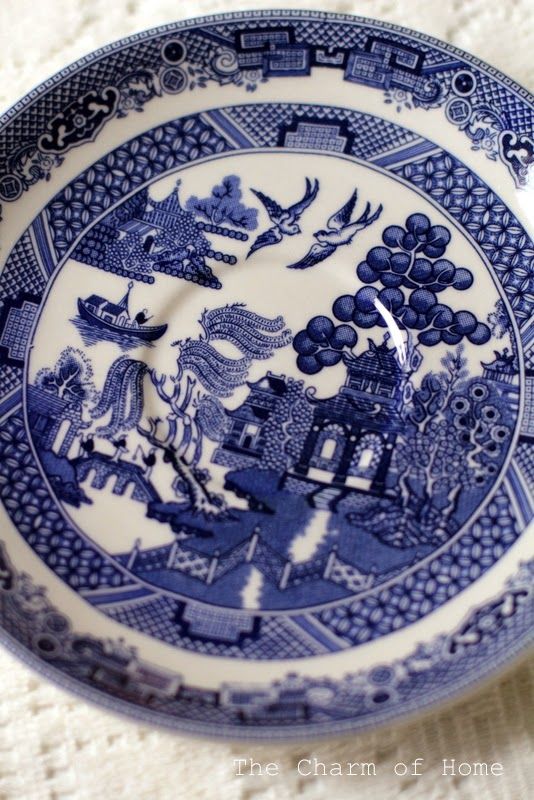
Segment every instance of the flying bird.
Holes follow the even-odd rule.
[[[314,236],[316,240],[306,255],[298,262],[287,266],[292,269],[307,269],[326,259],[334,253],[339,246],[350,244],[357,233],[370,225],[378,219],[383,209],[380,204],[374,213],[370,214],[371,208],[368,202],[364,211],[357,220],[350,222],[357,200],[359,190],[355,189],[348,201],[333,215],[328,219],[326,229],[315,232]]]
[[[260,191],[251,189],[265,207],[273,226],[258,236],[250,248],[247,258],[251,256],[254,252],[264,247],[274,245],[280,242],[284,236],[292,236],[302,232],[298,222],[303,212],[309,207],[316,197],[319,190],[319,181],[314,179],[313,185],[307,177],[305,193],[301,200],[285,209],[280,206],[277,202]]]

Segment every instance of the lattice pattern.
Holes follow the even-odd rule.
[[[532,441],[530,443],[519,441],[515,450],[514,457],[520,467],[522,476],[526,480],[529,491],[534,492],[534,461],[532,457]]]
[[[354,139],[351,152],[358,157],[366,159],[395,147],[410,143],[420,137],[412,132],[376,117],[346,109],[328,108],[321,106],[293,104],[268,104],[270,105],[238,106],[225,112],[240,125],[259,146],[269,147],[278,145],[278,131],[280,127],[293,127],[299,123],[299,119],[312,117],[327,122],[345,122]]]
[[[208,62],[213,54],[214,48],[214,43],[207,37],[196,31],[184,31],[181,38],[187,50],[187,57],[189,61],[199,64],[204,64]]]
[[[9,310],[5,322],[4,327],[0,334],[0,346],[5,347],[8,353],[8,357],[14,360],[23,361],[30,334],[38,309],[38,305],[29,301],[24,301],[20,307],[13,306]]]
[[[26,231],[15,244],[8,258],[0,276],[0,297],[15,297],[24,292],[35,295],[40,296],[44,290],[46,283],[34,252],[29,232]]]
[[[119,586],[131,583],[130,579],[117,570],[115,566],[68,526],[43,480],[34,460],[21,415],[17,414],[8,418],[1,427],[0,448],[0,496],[10,516],[15,519],[18,530],[30,546],[37,552],[44,563],[72,588],[95,588],[100,585]],[[35,492],[39,501],[31,503],[29,499]]]
[[[328,558],[328,556],[322,556],[306,562],[296,563],[292,564],[287,586],[297,586],[305,582],[321,579],[323,576]]]
[[[142,601],[114,605],[106,610],[108,615],[125,625],[144,632],[149,635],[172,644],[178,644],[177,628],[174,619],[178,602],[166,596],[155,596]]]
[[[525,404],[523,417],[520,430],[521,434],[528,437],[534,441],[534,375],[527,375],[525,381],[524,404]]]
[[[248,539],[234,548],[228,555],[220,557],[217,564],[214,575],[214,579],[218,579],[228,572],[234,569],[241,564],[245,562],[246,557],[250,544]]]
[[[23,145],[34,143],[44,130],[51,119],[70,102],[92,89],[101,89],[116,82],[118,76],[125,76],[139,66],[147,68],[156,67],[161,63],[160,50],[164,37],[137,43],[112,54],[108,54],[92,64],[88,64],[83,70],[78,70],[37,100],[12,120],[0,138],[0,172],[10,172],[5,160]]]
[[[210,560],[194,551],[185,550],[184,548],[180,548],[172,565],[173,568],[199,579],[205,581],[208,575]]]
[[[488,569],[514,542],[520,534],[519,526],[510,509],[510,503],[505,490],[501,488],[471,528],[445,552],[437,556],[429,565],[419,569],[403,581],[346,606],[327,609],[318,614],[319,619],[340,636],[359,643],[380,637],[384,632],[418,619],[468,586]],[[450,579],[446,582],[439,582],[436,577],[447,573]]]
[[[266,576],[271,581],[278,583],[282,576],[286,562],[284,558],[277,553],[260,539],[256,547],[254,557],[254,561],[257,566]]]
[[[513,128],[517,133],[531,135],[534,129],[534,111],[526,105],[524,101],[519,98],[502,85],[483,73],[477,71],[477,81],[476,96],[480,103],[484,103],[495,111],[500,112],[505,120],[513,120]]]
[[[12,391],[20,386],[21,386],[22,380],[23,370],[19,367],[6,364],[0,364],[0,385],[2,388],[0,394],[2,398],[6,396]]]
[[[355,592],[359,591],[369,585],[368,576],[364,575],[355,567],[337,558],[335,558],[329,577],[333,582],[343,585],[350,591]]]
[[[156,596],[146,600],[114,605],[106,608],[107,615],[121,623],[152,636],[164,642],[207,655],[223,655],[228,657],[253,659],[264,658],[272,658],[273,653],[282,658],[303,657],[324,652],[324,647],[318,642],[313,642],[304,632],[300,633],[296,626],[271,617],[263,618],[261,624],[261,636],[246,638],[238,645],[214,641],[201,641],[183,634],[180,627],[176,622],[177,602],[166,596]]]
[[[534,372],[534,345],[524,352],[524,360],[526,369]]]

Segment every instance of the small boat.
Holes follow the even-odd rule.
[[[167,324],[156,326],[148,326],[144,323],[149,319],[144,310],[140,312],[132,319],[129,313],[128,304],[130,292],[133,286],[133,282],[129,282],[126,294],[118,303],[113,303],[102,297],[94,294],[84,299],[78,298],[77,304],[80,317],[93,326],[108,331],[118,334],[137,338],[143,341],[153,341],[161,337],[167,329]]]

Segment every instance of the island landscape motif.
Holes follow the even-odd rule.
[[[371,204],[357,185],[333,202],[324,200],[324,227],[302,234],[308,217],[321,198],[322,184],[313,174],[302,175],[301,186],[288,186],[276,199],[239,175],[223,173],[207,197],[185,196],[181,182],[159,200],[145,187],[100,220],[77,244],[72,259],[113,275],[117,292],[82,290],[68,313],[73,336],[54,362],[36,365],[27,388],[27,414],[33,442],[50,485],[72,518],[98,503],[105,510],[109,498],[121,498],[149,523],[162,529],[164,543],[155,545],[140,536],[124,551],[106,548],[121,565],[143,580],[173,593],[231,607],[293,608],[325,602],[367,590],[399,574],[451,539],[490,492],[506,457],[518,404],[518,366],[507,312],[497,293],[491,312],[478,319],[469,300],[477,289],[476,271],[448,258],[452,232],[441,215],[417,212],[402,216],[384,204]],[[306,316],[305,304],[300,307],[301,324],[293,330],[282,313],[260,314],[252,298],[216,301],[226,279],[242,260],[251,271],[262,257],[275,262],[280,242],[291,242],[296,258],[275,268],[294,270],[295,280],[331,267],[337,250],[354,264],[348,293],[327,295],[329,283],[325,282],[323,313]],[[205,308],[187,337],[171,341],[173,314],[164,319],[150,305],[150,291],[161,275],[189,282],[205,293]],[[172,349],[173,372],[157,369],[159,348]],[[313,382],[320,376],[337,375],[326,393]],[[363,230],[375,243],[362,251],[358,244]]]

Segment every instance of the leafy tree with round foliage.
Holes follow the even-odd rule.
[[[97,402],[98,394],[93,381],[93,369],[90,361],[81,350],[72,347],[68,347],[61,352],[54,368],[43,368],[36,374],[35,385],[56,396],[78,406],[91,402]]]
[[[293,346],[297,353],[297,365],[305,374],[314,374],[341,361],[344,351],[352,351],[358,340],[357,329],[387,326],[387,312],[393,316],[401,328],[414,332],[419,343],[425,346],[434,346],[438,344],[457,345],[465,339],[476,345],[485,344],[490,338],[490,329],[469,310],[455,310],[439,299],[440,293],[447,289],[463,291],[473,286],[473,276],[469,268],[456,266],[444,256],[451,238],[449,230],[444,225],[433,225],[425,214],[416,213],[407,217],[404,227],[395,225],[386,227],[382,235],[383,245],[371,248],[356,270],[359,280],[365,284],[353,294],[340,295],[334,302],[332,308],[333,319],[326,316],[316,316],[294,337]]]
[[[207,221],[215,225],[227,224],[245,230],[254,230],[257,226],[257,209],[245,206],[242,202],[242,192],[240,186],[240,178],[235,175],[230,175],[223,178],[220,184],[213,187],[210,197],[200,198],[194,195],[189,198],[186,204],[186,209],[198,215]]]
[[[437,374],[427,374],[412,399],[412,403],[405,411],[405,423],[393,460],[406,513],[401,526],[407,537],[412,533],[412,541],[445,541],[450,534],[450,520],[456,512],[461,495],[466,491],[487,491],[500,466],[511,431],[502,414],[503,400],[498,391],[486,382],[468,377],[467,362],[463,353],[463,346],[459,345],[455,350],[447,353],[441,361],[443,369]]]
[[[442,371],[425,375],[409,404],[403,408],[403,424],[393,455],[391,470],[398,492],[398,502],[376,506],[373,512],[363,515],[352,512],[348,518],[351,523],[391,546],[405,548],[416,545],[438,545],[446,542],[464,520],[469,512],[470,502],[461,501],[466,497],[482,499],[487,493],[503,462],[512,431],[506,417],[506,400],[496,384],[470,377],[462,345],[458,345],[441,359]]]

